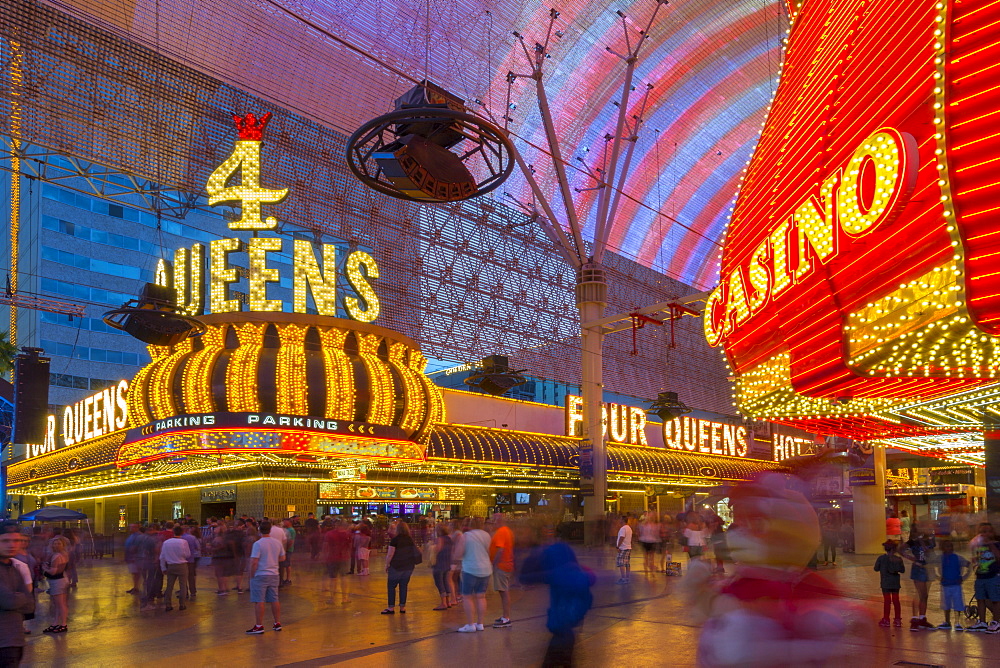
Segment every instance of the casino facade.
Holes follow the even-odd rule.
[[[131,523],[191,514],[200,518],[244,514],[274,517],[307,514],[485,514],[492,509],[532,512],[565,507],[573,514],[580,512],[580,397],[567,396],[562,407],[438,387],[425,373],[427,361],[415,341],[376,324],[380,311],[378,264],[365,250],[266,234],[276,226],[265,207],[286,197],[288,190],[262,187],[261,148],[268,117],[234,117],[239,136],[231,154],[208,179],[209,203],[240,202],[243,217],[227,221],[231,230],[252,230],[253,237],[215,239],[175,250],[172,260],[160,259],[154,281],[173,293],[179,312],[204,324],[202,334],[148,348],[151,361],[136,373],[50,416],[45,442],[30,445],[7,466],[7,484],[16,510],[24,512],[44,504],[65,505],[93,516],[98,531],[108,533]],[[616,510],[677,509],[699,493],[781,467],[764,433],[736,417],[696,413],[661,424],[648,420],[644,409],[610,403],[604,407],[609,449],[609,496]],[[234,299],[237,254],[247,267],[248,300]],[[292,257],[290,276],[283,276],[272,258],[280,252]],[[276,299],[274,287],[283,282],[292,286],[292,299]]]

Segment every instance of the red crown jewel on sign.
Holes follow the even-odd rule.
[[[265,129],[272,115],[270,111],[266,113],[258,119],[252,112],[243,117],[233,114],[233,119],[238,130],[239,140],[257,141],[261,141]]]

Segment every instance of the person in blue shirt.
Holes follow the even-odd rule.
[[[941,606],[945,616],[945,621],[936,628],[940,630],[951,630],[951,611],[957,611],[956,620],[954,630],[959,631],[965,630],[959,622],[961,613],[965,608],[962,583],[967,575],[971,564],[968,560],[954,552],[954,546],[951,540],[941,540],[940,546],[942,554],[938,567],[941,586]]]

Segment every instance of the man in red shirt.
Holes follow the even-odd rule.
[[[493,518],[495,530],[490,542],[489,553],[493,566],[494,587],[500,596],[502,605],[502,616],[495,620],[493,628],[507,628],[511,627],[510,610],[510,581],[514,571],[514,538],[513,533],[506,523],[504,515],[497,513]]]
[[[331,604],[335,593],[339,587],[341,595],[341,602],[347,602],[349,598],[346,576],[350,560],[352,545],[352,537],[347,529],[345,520],[338,520],[333,528],[324,535],[324,550],[327,574],[332,581],[330,588]]]

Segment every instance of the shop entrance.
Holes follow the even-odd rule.
[[[215,517],[221,519],[227,516],[233,515],[235,510],[234,503],[220,502],[214,503],[201,503],[201,515],[200,519],[203,525],[209,517]]]

